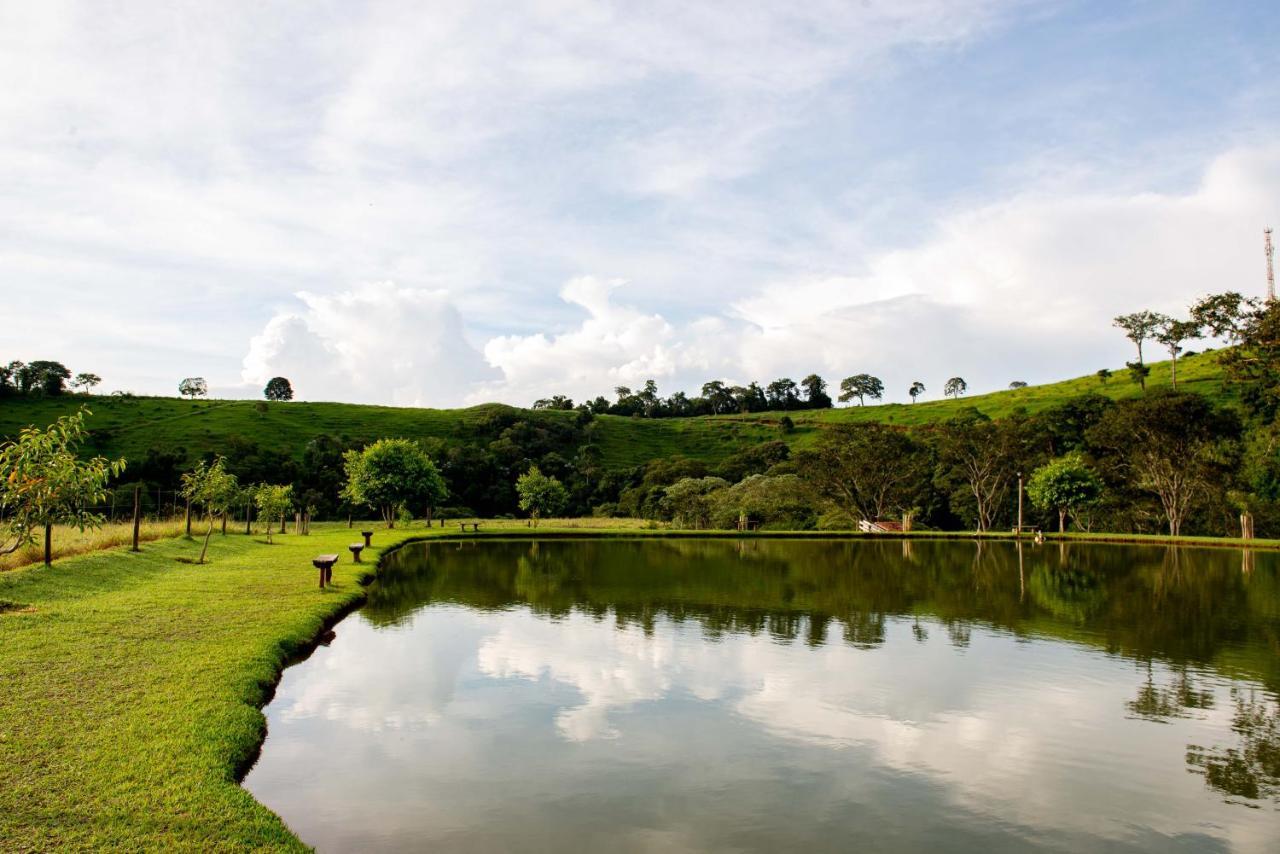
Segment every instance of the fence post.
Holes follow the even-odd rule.
[[[186,501],[185,512],[185,532],[187,537],[191,536],[192,519],[191,514],[191,501],[188,497]]]
[[[134,493],[133,525],[132,536],[132,547],[131,551],[139,552],[139,541],[141,514],[141,486],[135,486]]]

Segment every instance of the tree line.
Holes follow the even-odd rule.
[[[833,408],[835,402],[829,394],[827,381],[817,374],[810,374],[798,382],[785,376],[763,386],[753,381],[744,386],[717,379],[701,385],[700,396],[692,397],[680,390],[665,398],[659,394],[656,380],[649,379],[638,391],[626,386],[616,386],[614,401],[602,396],[577,404],[568,396],[560,395],[539,399],[533,403],[533,409],[576,410],[589,413],[654,418],[672,418],[773,411],[785,412]],[[859,405],[883,399],[885,387],[881,379],[870,374],[862,373],[843,378],[839,384],[838,402],[846,403],[857,399]],[[951,377],[944,385],[944,396],[958,398],[967,391],[967,382],[961,377]],[[906,391],[912,402],[928,390],[922,381],[914,381]]]
[[[102,381],[100,376],[90,372],[74,374],[60,361],[40,360],[29,362],[14,360],[0,366],[0,397],[48,397],[59,396],[67,392],[68,388],[87,394]]]

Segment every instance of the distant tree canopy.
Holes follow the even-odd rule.
[[[953,377],[948,379],[944,386],[944,395],[949,397],[956,398],[964,394],[967,390],[967,382],[961,377]]]
[[[278,376],[270,379],[265,386],[263,394],[266,400],[273,401],[289,401],[293,399],[294,395],[293,389],[289,380],[284,377]]]
[[[864,373],[848,377],[842,380],[840,385],[841,391],[839,398],[841,402],[848,402],[857,397],[860,405],[864,405],[866,397],[876,400],[882,399],[884,388],[883,382],[878,378]]]
[[[193,400],[197,397],[203,397],[207,395],[208,389],[207,383],[203,377],[188,377],[180,381],[178,388],[180,395],[187,397]]]
[[[61,362],[42,360],[27,363],[15,360],[0,367],[0,397],[13,396],[56,396],[64,393],[67,382],[71,377],[71,373]]]

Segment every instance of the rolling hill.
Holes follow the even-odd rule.
[[[82,396],[69,395],[55,398],[11,398],[0,400],[0,436],[12,436],[28,424],[42,425],[85,404],[92,409],[93,448],[101,454],[137,459],[150,448],[184,449],[189,458],[221,449],[232,436],[299,457],[310,438],[327,433],[361,441],[396,436],[464,442],[480,433],[487,420],[504,413],[535,419],[571,419],[573,412],[519,409],[495,403],[463,409],[420,409],[319,402],[271,403],[264,414],[255,409],[255,401],[191,401],[173,398]],[[1090,391],[1121,400],[1141,393],[1121,368],[1105,385],[1094,375],[1054,383],[949,400],[862,406],[785,413],[780,411],[678,419],[649,419],[599,415],[592,433],[605,466],[616,469],[638,465],[656,458],[682,456],[714,462],[756,443],[781,438],[796,448],[811,444],[827,424],[874,422],[916,426],[945,420],[970,406],[996,419],[1023,408],[1033,413]],[[1223,385],[1216,352],[1184,357],[1179,363],[1179,385],[1226,404],[1232,399]],[[1152,363],[1148,386],[1154,388],[1170,385],[1170,363]],[[783,436],[778,425],[785,414],[792,419],[796,428]]]

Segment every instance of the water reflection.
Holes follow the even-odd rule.
[[[271,736],[247,785],[320,848],[505,848],[838,849],[855,837],[887,850],[1027,848],[1167,850],[1173,846],[1270,850],[1280,839],[1277,823],[1277,639],[1280,625],[1276,556],[1260,553],[1247,573],[1235,553],[1086,546],[1019,548],[1011,544],[718,541],[568,542],[425,545],[398,552],[357,617],[341,625],[335,644],[288,673],[269,712]],[[339,803],[312,780],[343,779]]]

